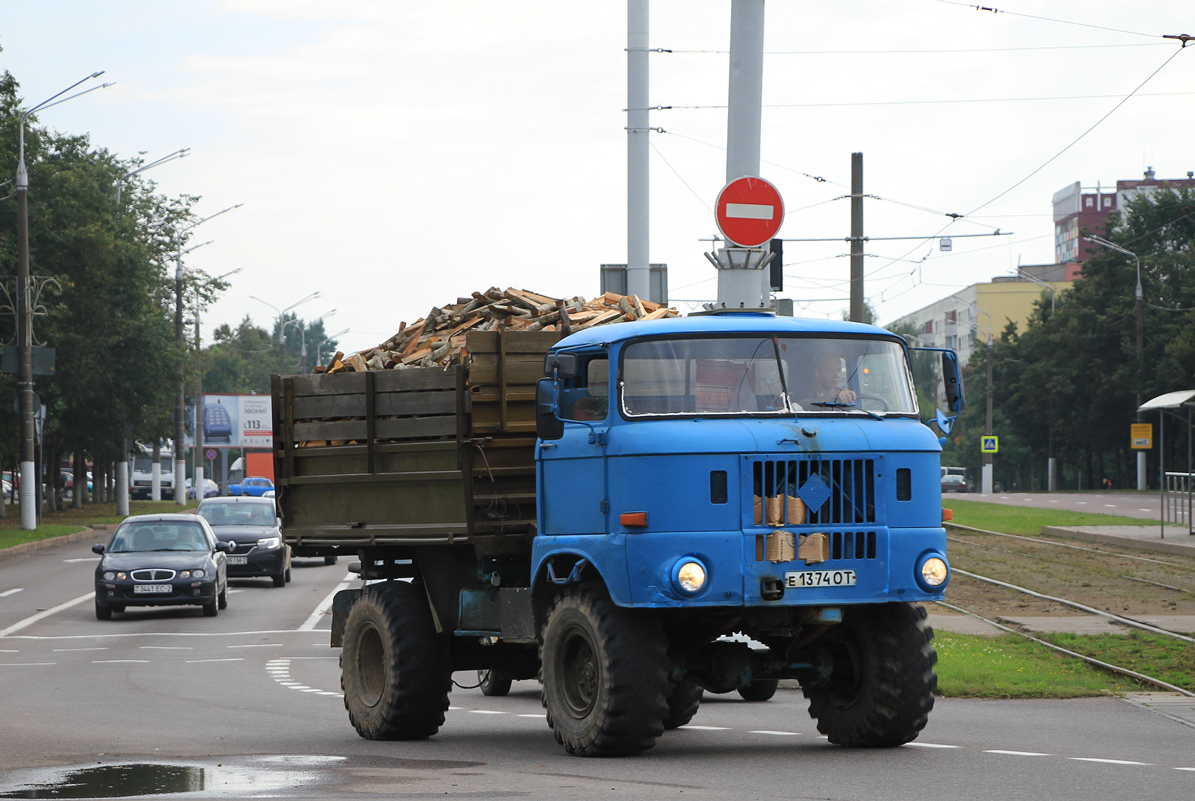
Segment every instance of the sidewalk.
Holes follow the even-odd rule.
[[[1171,528],[1164,538],[1158,524],[1144,526],[1122,526],[1042,527],[1042,537],[1061,537],[1089,542],[1111,547],[1195,557],[1195,536],[1188,535],[1185,529]],[[1078,613],[1062,616],[1045,617],[1029,616],[1001,616],[995,619],[1001,624],[1029,632],[1062,632],[1082,634],[1128,633],[1131,629],[1101,616]],[[990,636],[997,636],[1005,632],[975,617],[956,614],[934,604],[927,604],[930,625],[936,630]],[[1136,619],[1157,627],[1181,633],[1195,633],[1195,615],[1155,615]]]

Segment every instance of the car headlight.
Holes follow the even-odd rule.
[[[183,579],[191,578],[191,571],[184,570],[178,573],[178,578]]]
[[[107,581],[113,581],[116,577],[116,573],[112,571],[107,571],[103,573],[103,579]]]
[[[920,577],[923,584],[930,589],[936,589],[945,584],[949,575],[949,569],[944,559],[937,556],[931,556],[922,563],[920,570]]]
[[[126,573],[122,572],[117,572],[116,575],[116,580],[126,580],[127,576]]]
[[[201,569],[197,569],[190,572],[192,578],[202,578],[206,575],[205,570]],[[183,577],[185,577],[185,571]]]
[[[264,538],[257,540],[257,546],[267,549],[275,549],[281,546],[281,538],[276,536],[272,537]]]
[[[682,557],[674,566],[672,573],[672,583],[679,592],[689,595],[697,594],[705,587],[707,580],[707,571],[705,565],[698,559],[694,557]]]

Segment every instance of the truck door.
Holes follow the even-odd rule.
[[[579,368],[576,377],[562,380],[559,402],[559,416],[565,421],[563,437],[541,446],[540,535],[602,534],[608,531],[608,512],[605,464],[605,446],[609,415],[613,406],[610,399],[609,359],[604,352],[579,354]]]

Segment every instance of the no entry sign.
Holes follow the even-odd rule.
[[[773,238],[781,226],[784,215],[783,201],[776,187],[766,180],[756,177],[743,177],[731,182],[719,192],[716,207],[716,220],[721,233],[732,243],[741,247],[757,247]]]

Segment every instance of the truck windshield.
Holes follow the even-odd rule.
[[[674,416],[753,416],[863,414],[874,416],[887,414],[916,415],[917,407],[903,346],[897,341],[877,339],[779,336],[655,339],[632,343],[625,349],[620,370],[620,393],[623,412],[627,417]]]

